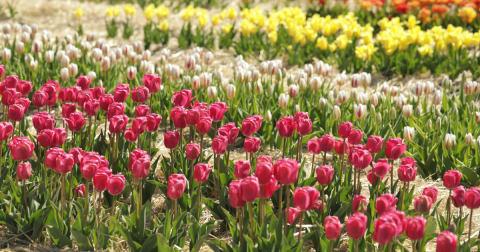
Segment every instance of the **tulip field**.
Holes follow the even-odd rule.
[[[278,251],[369,251],[455,252],[478,251],[480,247],[480,89],[477,50],[480,44],[478,2],[408,1],[246,1],[131,1],[63,1],[31,4],[24,0],[0,10],[0,80],[0,251],[214,251],[237,252]]]

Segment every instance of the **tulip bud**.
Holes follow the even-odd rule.
[[[235,97],[236,89],[235,85],[231,84],[230,83],[227,87],[227,98],[230,99],[234,99]]]
[[[412,116],[413,112],[413,106],[411,105],[407,105],[403,106],[403,111],[402,109],[404,117],[409,118]]]
[[[378,114],[377,112],[376,120],[376,124],[379,124],[377,125],[381,124],[382,120],[382,116],[380,112]]]
[[[456,136],[452,134],[448,134],[448,132],[445,136],[444,141],[445,148],[449,149],[453,147],[456,143]]]
[[[392,107],[390,111],[390,120],[392,121],[396,119],[396,111],[394,107]]]
[[[295,98],[298,96],[299,92],[299,87],[300,86],[293,84],[289,86],[289,95],[290,97]]]
[[[254,90],[256,95],[261,95],[263,92],[263,88],[261,82],[257,82],[254,87],[255,88]]]
[[[68,80],[69,77],[68,68],[62,68],[60,72],[60,76],[62,81],[64,81],[64,82]]]
[[[356,119],[361,120],[365,118],[367,113],[366,108],[366,106],[362,104],[358,104],[360,105],[354,105],[354,109],[355,117]]]
[[[405,126],[404,128],[403,137],[406,142],[410,142],[413,141],[414,137],[415,131],[413,127]]]
[[[78,74],[78,66],[74,63],[72,63],[68,65],[68,70],[69,76],[73,78],[74,77]]]
[[[465,137],[464,144],[465,142],[465,146],[471,146],[473,141],[473,137],[471,133],[467,133]]]
[[[15,50],[17,54],[23,54],[25,50],[25,47],[23,42],[17,41],[15,46]]]
[[[137,72],[137,70],[135,66],[130,66],[127,68],[127,72],[126,77],[128,80],[134,80],[136,76]]]
[[[372,103],[370,106],[370,116],[373,117],[377,114],[376,113],[375,107]]]
[[[11,58],[11,50],[7,48],[4,48],[2,51],[2,60],[5,61],[9,61]]]
[[[425,128],[427,132],[430,132],[432,129],[432,122],[430,118],[427,122],[427,123]]]
[[[440,117],[437,117],[435,127],[436,131],[437,130],[441,129],[442,125],[442,121]]]
[[[270,122],[272,119],[272,115],[270,111],[271,110],[267,110],[267,112],[265,116],[265,120],[268,122]]]
[[[433,95],[433,104],[438,105],[442,103],[443,95],[443,94],[440,90],[436,90]]]
[[[48,63],[52,63],[54,60],[54,52],[52,50],[48,50],[50,51],[45,52],[45,61]]]
[[[287,107],[289,100],[289,96],[285,94],[280,94],[279,99],[279,106],[280,108],[284,108]]]
[[[294,107],[294,114],[296,114],[296,113],[301,111],[300,108],[300,107],[297,103]]]
[[[340,120],[341,118],[341,111],[340,109],[336,104],[333,109],[333,120],[336,121]]]
[[[457,118],[459,113],[458,108],[456,104],[457,103],[454,103],[453,110],[453,117],[456,118]]]
[[[319,99],[318,106],[319,110],[323,110],[325,107],[327,103],[326,99],[322,97],[322,98]]]
[[[419,118],[421,115],[421,107],[419,106],[417,106],[414,111],[414,113],[413,113],[416,118]]]
[[[207,90],[207,93],[208,99],[213,100],[217,98],[217,90],[215,86],[209,86]]]

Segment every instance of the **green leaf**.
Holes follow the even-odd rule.
[[[91,242],[89,238],[88,238],[80,231],[72,228],[72,233],[77,242],[79,249],[82,250],[90,251],[94,250]]]

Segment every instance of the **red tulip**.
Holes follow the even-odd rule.
[[[95,162],[88,162],[86,158],[84,158],[81,163],[80,167],[80,171],[81,171],[83,177],[87,179],[92,179],[97,171],[97,170],[99,167],[99,163]],[[73,163],[73,159],[72,157],[72,161]]]
[[[125,130],[126,127],[129,119],[127,115],[121,114],[123,115],[117,115],[112,117],[109,121],[110,122],[109,127],[109,131],[112,133],[120,133]]]
[[[93,99],[100,100],[100,99],[104,94],[105,96],[105,88],[98,86],[99,87],[94,87],[92,92],[93,96]],[[112,103],[113,101],[113,96],[112,98]],[[108,105],[106,108],[108,109]]]
[[[84,107],[84,104],[90,100],[94,99],[93,98],[93,95],[88,91],[82,91],[77,94],[77,99],[76,101],[77,103],[80,107]]]
[[[33,86],[32,82],[23,80],[21,81],[19,81],[16,88],[18,92],[19,92],[23,95],[21,96],[27,96],[30,92],[32,90]]]
[[[280,188],[280,186],[274,176],[272,175],[270,178],[269,182],[263,185],[264,186],[263,191],[262,198],[267,199],[272,197],[276,190]]]
[[[386,176],[379,177],[377,175],[373,174],[372,175],[372,170],[369,170],[367,174],[367,178],[370,184],[375,183],[376,183],[376,182],[378,178],[382,179]]]
[[[34,150],[34,143],[30,141],[28,137],[20,137],[14,136],[12,140],[13,141],[8,142],[7,144],[11,152],[12,158],[13,160],[18,161],[22,161],[26,160],[31,157],[32,154]]]
[[[258,182],[258,178],[251,176],[253,177],[247,177],[241,180],[240,187],[240,195],[242,199],[243,200],[247,202],[251,202],[257,199],[260,195],[260,186]]]
[[[30,177],[32,173],[32,171],[31,164],[28,162],[23,162],[18,164],[16,172],[19,180],[28,180]]]
[[[351,164],[353,164],[355,160],[353,159],[358,158],[358,153],[357,155],[353,155],[358,151],[366,151],[366,147],[363,145],[353,145],[352,147],[351,145],[350,151],[348,153],[348,159]],[[363,153],[362,154],[363,156]]]
[[[360,130],[356,129],[352,129],[350,132],[348,139],[348,141],[352,144],[357,145],[355,144],[360,144],[361,141],[364,133]]]
[[[79,164],[82,160],[85,155],[85,151],[82,149],[78,147],[74,147],[76,148],[71,148],[68,153],[72,155],[73,156],[74,164]]]
[[[3,81],[5,84],[6,88],[11,88],[15,89],[16,88],[19,81],[19,77],[15,75],[8,75],[10,76],[6,76]]]
[[[64,103],[62,106],[62,117],[65,118],[69,118],[72,113],[76,112],[76,105],[72,103]],[[45,114],[49,115],[46,111]],[[42,112],[39,112],[36,114],[40,113]]]
[[[346,225],[347,234],[350,238],[355,239],[359,239],[363,237],[366,230],[367,221],[367,217],[364,214],[360,213],[356,213],[354,214],[348,218]]]
[[[140,135],[144,133],[146,129],[147,124],[147,120],[146,117],[138,117],[134,119],[132,124],[132,128],[135,134]]]
[[[99,97],[100,109],[103,111],[108,111],[110,104],[114,103],[114,97],[110,94],[104,94]]]
[[[143,103],[147,101],[149,96],[149,89],[144,86],[140,86],[138,87],[134,87],[131,92],[131,97],[133,102],[138,103]]]
[[[13,132],[13,126],[11,122],[0,122],[0,141],[4,141],[8,139]]]
[[[56,147],[52,147],[54,148],[51,148],[46,151],[45,162],[45,166],[55,171],[56,169],[56,160],[58,156],[64,153],[63,149]]]
[[[339,127],[338,133],[340,137],[344,139],[348,138],[353,127],[353,125],[352,123],[347,121],[340,124]]]
[[[388,244],[392,240],[395,235],[397,227],[396,223],[389,215],[385,215],[383,216],[382,216],[378,219],[374,221],[374,231],[372,235],[373,240],[378,243],[383,245]]]
[[[186,179],[184,175],[182,174],[171,174],[168,179],[168,183],[167,194],[168,198],[176,200],[180,198],[184,192],[186,185]]]
[[[150,107],[149,109],[148,105],[140,104],[136,107],[135,117],[144,117],[148,115],[149,113],[150,115]]]
[[[72,132],[77,132],[81,130],[87,120],[88,119],[83,118],[83,114],[80,112],[77,112],[70,114],[71,115],[67,118],[62,119],[67,123],[67,124],[69,128]]]
[[[356,169],[364,169],[368,167],[372,161],[372,157],[370,153],[366,150],[359,150],[352,153],[353,164]]]
[[[407,218],[406,223],[406,236],[410,239],[415,241],[419,240],[423,238],[425,234],[425,229],[427,222],[427,221],[424,217],[420,216],[418,216],[411,218]]]
[[[418,163],[411,157],[405,157],[401,159],[401,165],[408,165],[412,167],[416,167],[416,163]]]
[[[323,186],[328,185],[330,184],[333,178],[334,173],[334,169],[330,166],[321,166],[316,168],[317,180],[318,183]]]
[[[194,180],[199,183],[203,183],[207,182],[209,175],[212,170],[212,169],[209,164],[202,164],[200,163],[194,166]]]
[[[132,152],[130,154],[129,164],[128,165],[129,171],[132,171],[133,169],[134,164],[136,161],[136,160],[148,155],[149,154],[145,151],[137,148]],[[150,158],[149,156],[148,158]]]
[[[199,123],[197,125],[197,129],[200,133],[201,134],[207,134],[211,129],[212,123],[212,119],[209,117],[201,117]]]
[[[192,97],[192,91],[190,90],[182,90],[178,92],[175,92],[172,96],[172,100],[175,106],[178,106],[183,107],[186,109],[189,107],[191,102],[195,97]]]
[[[198,144],[194,143],[190,143],[186,145],[186,155],[188,159],[193,160],[194,160],[199,156],[200,152],[200,146]]]
[[[458,186],[458,187],[454,189],[453,194],[451,197],[452,201],[454,206],[458,208],[463,207],[465,204],[465,198],[466,192],[463,186]]]
[[[107,189],[107,184],[108,178],[111,176],[107,173],[102,171],[97,171],[93,178],[93,182],[94,188],[98,191],[103,191]]]
[[[260,138],[251,137],[247,137],[245,140],[244,144],[244,148],[246,152],[251,153],[255,153],[259,150],[261,143],[261,142]]]
[[[339,238],[341,233],[342,227],[343,229],[343,224],[341,224],[337,216],[327,216],[325,219],[324,223],[325,235],[329,240],[334,240]]]
[[[38,134],[37,135],[37,139],[40,146],[44,148],[52,147],[53,145],[53,141],[55,136],[55,132],[52,130],[48,129],[44,129]]]
[[[386,213],[383,215],[381,216],[387,216],[393,220],[396,224],[397,228],[396,229],[395,237],[399,236],[403,234],[405,230],[405,213],[402,211],[398,210],[394,210]]]
[[[272,161],[272,158],[269,156],[261,155],[259,156],[258,156],[257,160],[257,164],[264,163],[262,162],[270,163],[271,165]]]
[[[297,208],[289,207],[288,210],[288,214],[287,221],[288,219],[288,224],[292,225],[302,214],[303,212]],[[285,210],[286,212],[287,214],[287,210]]]
[[[396,209],[396,205],[398,200],[393,194],[384,194],[382,195],[376,199],[375,209],[379,216],[383,215],[383,214],[388,212],[393,211]]]
[[[250,136],[254,134],[257,130],[257,126],[258,122],[252,118],[248,118],[248,116],[246,119],[242,121],[242,126],[241,130],[243,135],[248,136]]]
[[[199,110],[195,109],[185,110],[185,120],[188,126],[195,126],[199,123],[200,119],[200,114]]]
[[[297,121],[298,128],[297,126],[297,131],[299,135],[304,136],[310,133],[312,129],[312,123],[310,119],[301,119],[298,123]]]
[[[311,154],[316,155],[320,154],[321,152],[319,139],[310,139],[307,144],[308,150]]]
[[[395,6],[395,10],[399,13],[404,14],[406,14],[410,8],[410,6],[406,4],[399,4]]]
[[[23,113],[26,114],[28,110],[31,103],[31,102],[28,98],[24,97],[22,97],[18,99],[15,101],[15,105],[16,104],[22,105],[24,109]]]
[[[228,139],[228,144],[230,145],[234,144],[238,136],[240,129],[241,128],[235,127],[235,123],[231,122],[226,124],[219,129],[218,130],[218,134],[221,135],[226,136]]]
[[[443,183],[446,188],[450,189],[454,189],[458,186],[460,182],[462,177],[462,173],[457,170],[450,170],[446,172],[445,173],[443,177]]]
[[[83,198],[85,195],[85,186],[82,184],[81,184],[76,187],[75,187],[74,191],[74,195],[78,198]]]
[[[239,180],[232,180],[229,186],[229,194],[228,192],[229,197],[229,201],[230,205],[234,208],[240,208],[246,205],[246,202],[241,198],[240,187],[241,181]]]
[[[162,78],[155,74],[149,75],[150,74],[145,74],[143,78],[144,84],[148,89],[151,94],[156,94],[160,89],[162,82]]]
[[[84,103],[84,110],[87,116],[94,116],[96,115],[100,105],[98,100],[92,99],[94,100],[90,100]]]
[[[273,167],[271,163],[267,162],[258,162],[258,160],[257,159],[257,164],[255,170],[255,176],[257,177],[260,184],[260,185],[264,185],[268,183],[270,181],[273,174]]]
[[[293,117],[289,116],[285,116],[285,117],[281,119],[276,123],[276,127],[279,132],[280,136],[283,138],[288,138],[292,136],[295,131],[296,127],[297,129],[297,125],[294,121]]]
[[[374,167],[374,172],[377,177],[384,177],[390,170],[393,166],[388,164],[388,160],[387,162],[385,162],[379,159],[377,163],[373,162],[372,163],[373,169]]]
[[[355,213],[359,212],[361,213],[365,213],[367,210],[368,202],[365,196],[363,195],[355,195],[353,199],[352,206],[352,211]]]
[[[428,187],[424,188],[422,195],[425,195],[431,198],[432,202],[432,204],[436,202],[438,193],[438,189],[436,187],[432,186],[433,187]]]
[[[325,203],[324,203],[320,200],[316,200],[314,204],[313,210],[314,208],[316,211],[323,212],[326,206]]]
[[[250,161],[238,160],[240,161],[235,162],[234,169],[234,174],[237,179],[241,179],[245,178],[249,176],[251,172],[251,166]]]
[[[128,97],[130,92],[130,88],[129,84],[119,84],[114,90],[114,101],[122,103],[126,101]]]
[[[416,167],[412,167],[408,165],[400,165],[397,171],[398,177],[399,180],[403,182],[410,182],[415,180],[417,169]]]
[[[125,130],[124,135],[125,139],[129,142],[133,142],[137,141],[138,136],[134,133],[133,129],[130,128]]]
[[[210,116],[214,122],[219,122],[223,120],[225,112],[228,111],[229,107],[223,102],[215,102],[211,104],[210,103],[209,108]]]
[[[171,119],[174,123],[175,128],[179,129],[183,129],[186,128],[187,125],[186,120],[185,108],[181,107],[173,107],[171,110],[170,117],[171,115]]]
[[[83,90],[87,90],[88,89],[90,85],[91,79],[87,76],[86,76],[83,75],[78,77],[76,82],[78,87],[79,87]]]
[[[5,89],[7,90],[3,91],[1,101],[4,106],[10,106],[14,104],[17,99],[21,97],[21,93],[16,91],[16,89]]]
[[[74,86],[66,89],[64,96],[65,96],[63,99],[72,103],[76,103],[77,102],[77,98],[78,94],[82,92],[81,88],[76,86]]]
[[[166,148],[173,149],[178,145],[179,139],[179,135],[178,131],[168,131],[164,136],[164,144]]]
[[[0,65],[0,79],[2,77],[5,72],[5,66],[4,65]]]
[[[107,119],[110,120],[113,116],[120,115],[124,114],[125,109],[125,105],[122,103],[115,102],[109,105],[107,115],[108,113]]]
[[[388,159],[392,160],[396,160],[401,157],[401,156],[404,152],[406,150],[406,146],[401,138],[391,138],[387,140],[385,150],[385,154]]]
[[[112,195],[116,195],[120,194],[123,190],[125,186],[126,180],[124,176],[122,175],[112,175],[108,177],[107,182],[107,188],[108,192]]]
[[[12,121],[17,121],[17,122],[22,120],[25,110],[23,106],[20,104],[13,104],[8,107],[8,119]]]
[[[134,178],[139,179],[145,179],[148,175],[150,171],[151,165],[150,155],[146,154],[138,158],[135,158],[131,167],[132,174]],[[132,157],[132,155],[129,156]]]
[[[470,209],[478,209],[480,206],[480,188],[478,187],[472,187],[468,189],[467,188],[465,195],[465,205]]]
[[[73,155],[69,154],[63,152],[58,155],[55,161],[56,163],[55,168],[54,170],[59,173],[63,174],[67,174],[73,168],[74,162]]]
[[[375,136],[371,135],[373,136],[369,136],[366,146],[368,151],[371,153],[379,153],[382,149],[383,144],[384,140],[381,136]]]
[[[437,236],[437,241],[436,252],[455,252],[457,247],[458,240],[457,235],[447,230],[446,230],[442,232]]]
[[[423,195],[421,195],[414,198],[414,208],[417,214],[424,214],[429,212],[432,204],[432,200],[429,196]]]
[[[295,207],[303,211],[308,211],[312,209],[313,209],[314,205],[320,194],[318,190],[314,187],[310,186],[307,186],[303,187],[297,187],[294,192],[293,198]]]
[[[332,135],[328,134],[324,134],[318,141],[319,141],[320,149],[323,152],[330,152],[333,148],[335,140]]]
[[[298,173],[300,166],[296,160],[290,159],[280,159],[275,161],[273,165],[273,172],[275,177],[279,182],[283,184],[288,185],[292,184],[296,182],[298,177]]]
[[[344,144],[344,140],[336,140],[333,147],[336,154],[339,155],[344,155],[350,151],[350,143],[347,141],[345,141],[345,146]]]
[[[33,95],[32,102],[33,100],[33,105],[38,108],[44,107],[47,104],[48,100],[48,94],[42,91],[35,91]]]
[[[146,117],[147,121],[146,126],[146,131],[149,132],[153,132],[157,131],[161,123],[162,119],[162,118],[160,115],[152,113],[153,114],[148,114]]]
[[[226,150],[228,144],[228,140],[227,137],[223,136],[217,136],[213,139],[212,144],[212,148],[214,153],[218,155],[220,154],[224,154]]]
[[[45,129],[53,129],[55,126],[55,120],[53,116],[49,114],[45,111],[42,111],[37,113],[32,116],[32,120],[34,128],[38,131],[41,131]]]
[[[294,117],[294,121],[298,124],[301,120],[308,119],[309,119],[309,116],[308,112],[300,112],[302,111],[295,113]]]

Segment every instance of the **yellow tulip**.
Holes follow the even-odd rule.
[[[275,44],[277,41],[278,35],[277,37],[277,32],[272,32],[268,34],[268,38],[269,38],[271,44]]]
[[[169,25],[169,21],[167,20],[163,20],[163,21],[159,23],[157,27],[162,31],[165,32],[168,30]]]
[[[222,27],[222,31],[224,34],[228,34],[232,31],[230,30],[234,27],[230,24],[227,24]]]
[[[208,16],[204,15],[200,16],[197,18],[199,23],[199,26],[203,28],[204,28],[208,21]]]
[[[288,45],[287,48],[288,51],[292,51],[293,47],[292,45]]]
[[[158,19],[162,19],[166,17],[170,14],[170,12],[169,8],[166,7],[162,5],[163,6],[158,6],[156,10],[156,14]]]
[[[347,46],[350,41],[349,41],[348,37],[344,34],[343,34],[339,36],[338,36],[335,42],[336,42],[337,47],[341,50],[347,49],[346,48]]]
[[[227,9],[227,14],[228,18],[232,20],[236,18],[237,14],[237,12],[235,11],[236,10],[230,7],[231,8]]]
[[[326,50],[328,45],[328,42],[326,38],[322,36],[322,37],[317,38],[316,45],[316,47],[320,49],[321,50]]]
[[[113,16],[116,17],[118,16],[121,11],[121,8],[117,6],[116,5],[113,9]]]
[[[155,6],[152,4],[151,4],[146,7],[144,13],[145,11],[145,16],[148,21],[152,19],[153,15],[154,16],[156,12]]]
[[[127,16],[131,16],[135,14],[136,12],[136,11],[135,7],[131,4],[126,4],[124,8],[125,13]]]
[[[419,47],[418,50],[419,53],[422,57],[428,54],[430,56],[432,56],[433,52],[433,50],[431,46],[429,45],[426,45]]]
[[[334,43],[331,43],[329,46],[330,53],[331,51],[332,53],[335,52],[337,47],[336,46]]]
[[[212,25],[215,26],[221,21],[219,20],[221,20],[219,15],[214,15],[212,18]]]
[[[224,20],[225,19],[227,15],[225,11],[222,11],[219,15],[221,20]]]
[[[82,9],[81,8],[77,8],[75,12],[75,16],[78,18],[81,18],[82,17],[84,13]]]
[[[112,17],[114,13],[113,14],[113,9],[114,8],[110,7],[108,9],[107,7],[106,13],[107,17]]]

